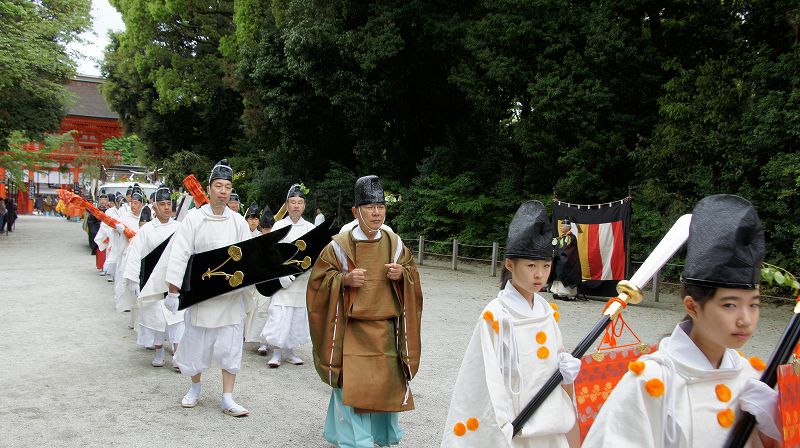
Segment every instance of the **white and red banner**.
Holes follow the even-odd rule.
[[[613,297],[616,293],[616,282],[627,278],[629,266],[629,255],[628,243],[631,215],[631,197],[604,204],[575,204],[554,200],[553,205],[554,236],[558,234],[559,225],[567,218],[577,226],[577,241],[582,281],[578,291],[582,294]]]

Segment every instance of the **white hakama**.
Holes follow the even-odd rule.
[[[244,334],[245,342],[255,342],[263,344],[265,341],[261,335],[261,333],[267,323],[270,302],[270,298],[262,295],[254,288],[253,301],[253,306],[251,311],[246,314],[244,324]]]
[[[174,364],[178,366],[182,374],[188,376],[193,376],[203,372],[211,366],[212,361],[216,361],[221,368],[235,375],[239,373],[241,364],[243,332],[243,327],[242,323],[214,328],[197,327],[191,324],[190,320],[187,315],[184,334],[173,359]]]
[[[306,305],[306,293],[309,276],[308,272],[299,276],[286,287],[282,288],[272,296],[269,306],[267,319],[260,336],[270,346],[281,349],[293,349],[310,342],[310,335]],[[314,225],[305,220],[301,217],[296,224],[287,217],[277,222],[272,228],[272,232],[290,225],[292,229],[280,242],[292,242],[313,229]]]

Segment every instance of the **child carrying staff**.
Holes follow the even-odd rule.
[[[569,447],[567,433],[577,434],[576,411],[571,398],[572,384],[580,369],[580,361],[564,351],[561,333],[558,326],[558,315],[546,300],[538,294],[548,278],[553,260],[553,251],[550,222],[541,201],[527,201],[520,206],[509,227],[504,268],[511,276],[497,296],[486,306],[479,319],[465,354],[454,389],[441,447]],[[558,369],[564,377],[562,387],[549,396],[517,436],[512,439],[512,421],[546,381]]]
[[[675,328],[671,335],[660,342],[658,351],[630,364],[629,369],[602,407],[584,442],[584,447],[684,447],[709,448],[722,446],[742,409],[754,415],[758,424],[747,446],[771,446],[782,439],[777,412],[777,392],[757,380],[765,365],[757,358],[745,359],[737,350],[743,347],[757,329],[760,297],[759,291],[760,269],[765,249],[762,225],[752,204],[743,198],[732,195],[716,195],[703,198],[694,208],[688,238],[686,263],[681,277],[683,302],[687,315]]]

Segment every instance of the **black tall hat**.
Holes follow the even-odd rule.
[[[232,190],[229,200],[229,202],[232,201],[240,202],[240,198],[238,194],[235,190]]]
[[[133,186],[131,185],[129,185],[126,190],[125,196],[131,195],[133,191]]]
[[[248,217],[254,216],[259,219],[259,208],[257,203],[253,202],[247,210],[245,214],[245,218],[250,218]]]
[[[273,213],[268,205],[265,206],[261,213],[260,222],[260,226],[263,228],[270,228],[274,226],[275,222],[274,218]]]
[[[143,192],[141,188],[138,184],[134,184],[132,188],[131,196],[131,200],[136,200],[142,202],[143,202],[144,196]]]
[[[381,204],[385,204],[385,194],[380,179],[374,175],[368,175],[360,178],[356,181],[354,191],[354,205],[357,206],[376,203]]]
[[[146,207],[142,207],[140,214],[139,221],[142,222],[148,222],[152,220],[152,212],[150,208],[151,207],[144,206]]]
[[[543,204],[539,201],[531,200],[522,204],[517,211],[509,227],[505,254],[506,258],[515,259],[519,258],[537,260],[549,260],[553,258],[552,234],[552,227]]]
[[[687,245],[687,256],[681,279],[683,283],[697,286],[749,289],[754,289],[759,285],[761,264],[765,251],[765,242],[762,224],[753,205],[745,199],[738,196],[722,194],[705,197],[699,201],[693,210]]]
[[[125,202],[125,197],[118,191],[117,193],[116,191],[115,202],[120,203]]]
[[[231,168],[227,159],[222,159],[214,166],[211,172],[209,179],[209,183],[216,179],[222,179],[232,181],[233,176],[233,172]]]
[[[154,194],[154,198],[153,198],[155,202],[167,200],[171,200],[172,191],[169,187],[162,185],[157,188]]]
[[[293,184],[288,191],[287,194],[286,198],[287,200],[292,197],[297,197],[304,198],[305,200],[305,195],[302,190],[300,186],[300,184]]]

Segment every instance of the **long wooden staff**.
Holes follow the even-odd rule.
[[[79,202],[84,207],[93,215],[98,219],[112,228],[116,228],[116,225],[121,223],[119,221],[109,216],[104,212],[100,210],[85,199],[79,196],[73,196],[70,200],[70,202]],[[125,236],[129,239],[133,238],[137,233],[125,226],[124,232]]]
[[[584,337],[573,351],[572,356],[580,359],[628,303],[637,304],[643,299],[641,289],[653,276],[674,254],[685,242],[688,238],[691,215],[687,214],[680,217],[629,281],[623,280],[618,283],[617,288],[619,295],[610,302],[603,315],[594,326],[588,335]],[[552,392],[559,386],[563,379],[562,374],[557,369],[543,386],[512,422],[513,435],[518,435],[525,423]]]
[[[777,382],[777,372],[780,365],[787,362],[797,344],[800,339],[800,297],[798,297],[792,316],[760,379],[760,381],[768,385],[769,387],[774,388]],[[746,412],[743,412],[733,429],[729,434],[724,446],[726,448],[742,448],[750,437],[751,432],[755,429],[756,421],[754,416]]]
[[[198,208],[207,203],[209,203],[209,200],[202,188],[201,184],[194,175],[195,174],[190,174],[184,178],[182,183],[193,197],[196,204]]]

